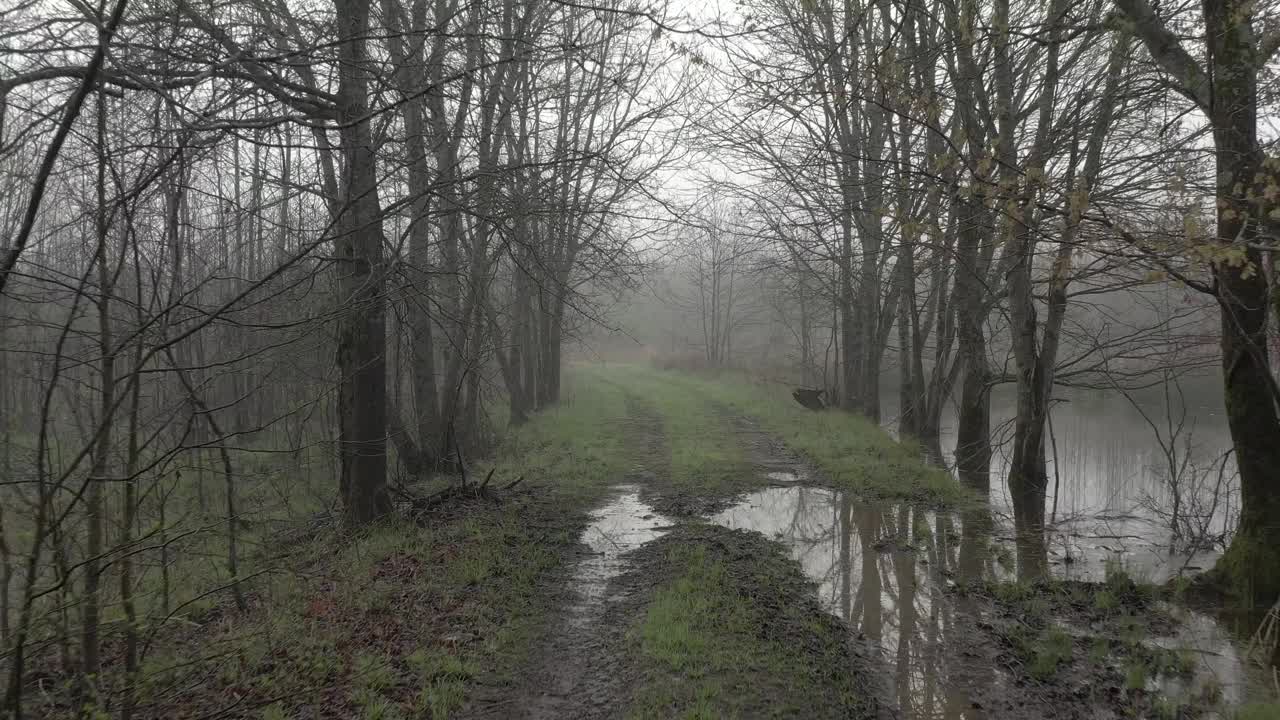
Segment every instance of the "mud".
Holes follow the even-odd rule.
[[[906,720],[1051,719],[1147,717],[1166,699],[1182,705],[1179,717],[1211,717],[1213,703],[1203,700],[1211,686],[1228,705],[1247,698],[1235,644],[1211,619],[1123,592],[1116,610],[1100,613],[1093,605],[1097,583],[1062,582],[1011,603],[996,590],[1011,576],[1009,553],[990,512],[948,513],[906,503],[865,502],[826,483],[821,473],[750,419],[716,408],[738,438],[758,489],[732,499],[674,492],[665,482],[670,458],[659,415],[640,398],[628,398],[628,438],[634,464],[607,503],[594,512],[566,572],[545,632],[518,690],[471,709],[470,717],[595,719],[625,717],[639,687],[661,681],[639,664],[627,633],[644,614],[654,589],[673,578],[668,555],[675,543],[704,542],[731,566],[742,595],[786,610],[759,631],[804,647],[828,674],[821,687],[809,689],[805,717],[900,718]],[[771,679],[752,677],[747,668],[735,682],[750,689],[729,699],[735,717],[775,717],[796,693]],[[1038,641],[1051,626],[1069,633],[1067,656],[1050,674],[1031,671]],[[1173,653],[1194,658],[1177,672],[1153,672],[1141,688],[1126,679],[1126,665],[1159,662]],[[1108,652],[1095,657],[1099,640],[1138,631],[1125,625],[1142,617],[1142,640],[1105,644]],[[1091,562],[1070,569],[1093,580]],[[1078,546],[1064,549],[1064,555],[1092,555]]]
[[[470,718],[523,718],[527,720],[590,720],[617,717],[625,711],[636,678],[623,643],[635,604],[628,599],[642,588],[618,581],[632,566],[632,552],[667,533],[673,523],[641,498],[660,473],[665,473],[669,455],[662,432],[661,418],[640,402],[628,399],[625,436],[633,465],[604,505],[592,512],[572,556],[565,559],[563,572],[540,640],[520,676],[519,685],[474,701],[463,715]]]

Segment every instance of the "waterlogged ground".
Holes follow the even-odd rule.
[[[562,402],[508,432],[494,459],[471,475],[494,479],[489,486],[436,477],[411,486],[394,519],[356,537],[319,521],[246,555],[246,611],[220,593],[185,603],[149,639],[133,717],[266,719],[533,718],[537,719],[888,718],[1117,718],[1275,720],[1276,704],[1235,712],[1246,703],[1275,702],[1270,680],[1241,651],[1240,639],[1253,631],[1246,615],[1238,628],[1185,607],[1174,586],[1148,583],[1210,559],[1161,556],[1133,513],[1070,498],[1065,477],[1051,556],[1054,581],[1036,585],[1014,582],[1013,551],[997,497],[979,501],[876,425],[850,414],[802,410],[778,385],[664,373],[645,368],[591,366],[569,373]],[[56,647],[29,658],[29,717],[68,718],[83,715]],[[120,690],[109,677],[99,689],[105,710],[114,717]]]
[[[1115,557],[1131,557],[1147,578],[1175,575],[1174,561],[1127,553],[1120,545],[1131,533],[1107,533],[1064,522],[1054,568],[1060,580],[1038,587],[1012,582],[1012,549],[993,514],[946,492],[926,470],[910,468],[894,449],[876,440],[835,452],[824,466],[813,435],[850,428],[807,428],[814,418],[769,416],[728,389],[634,369],[597,372],[596,380],[624,390],[629,467],[593,512],[564,574],[563,593],[525,670],[506,699],[470,707],[473,715],[534,718],[723,717],[985,718],[1234,717],[1233,707],[1265,696],[1234,638],[1211,617],[1185,609],[1171,595],[1116,571]],[[1112,530],[1127,519],[1104,520]]]

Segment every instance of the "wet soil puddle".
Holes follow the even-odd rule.
[[[606,594],[610,582],[624,573],[628,565],[625,554],[663,535],[672,524],[670,520],[658,514],[647,504],[640,500],[638,486],[625,485],[615,488],[620,494],[607,504],[591,513],[591,522],[581,535],[581,542],[590,549],[577,563],[572,576],[571,586],[579,597],[569,611],[573,622],[580,624],[590,622],[607,599]]]
[[[479,717],[524,718],[530,720],[609,717],[625,696],[615,636],[621,626],[616,613],[622,599],[613,581],[630,569],[628,553],[663,535],[672,524],[640,499],[638,485],[620,485],[610,501],[590,514],[590,522],[579,538],[583,548],[571,566],[566,596],[550,620],[551,632],[535,654],[528,681],[515,695],[475,714]]]
[[[1266,678],[1258,677],[1259,669],[1244,659],[1232,634],[1209,615],[1179,607],[1166,608],[1179,623],[1172,636],[1152,638],[1149,644],[1189,654],[1193,659],[1193,672],[1187,677],[1164,675],[1148,680],[1148,689],[1169,698],[1189,700],[1204,696],[1207,688],[1215,688],[1221,699],[1220,707],[1204,714],[1205,718],[1224,718],[1233,716],[1232,711],[1221,709],[1237,707],[1259,697],[1267,697]]]

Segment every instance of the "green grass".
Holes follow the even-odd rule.
[[[1034,648],[1032,660],[1028,668],[1031,675],[1042,681],[1051,678],[1057,671],[1059,665],[1070,662],[1072,655],[1073,644],[1071,636],[1059,626],[1051,625],[1041,634]]]
[[[658,480],[670,493],[711,497],[731,495],[759,484],[750,472],[750,467],[731,425],[731,419],[717,409],[707,394],[689,391],[687,387],[667,382],[663,376],[644,372],[632,373],[629,367],[584,366],[575,371],[596,387],[608,387],[628,394],[630,402],[661,417],[661,429],[670,457]],[[646,458],[651,463],[658,459]]]
[[[1234,715],[1234,720],[1280,720],[1280,703],[1252,703],[1238,709]]]
[[[198,627],[179,619],[166,625],[148,654],[140,703],[182,701],[217,708],[231,692],[263,718],[313,715],[360,718],[447,717],[459,710],[476,682],[499,683],[519,670],[549,610],[543,588],[577,539],[590,505],[624,474],[628,463],[624,394],[613,385],[571,373],[566,379],[564,403],[509,431],[492,460],[472,471],[479,476],[495,468],[494,486],[525,476],[524,484],[495,501],[483,499],[445,508],[418,523],[405,519],[390,520],[353,537],[332,526],[291,549],[286,556],[245,553],[245,568],[264,573],[245,585],[253,607],[242,615],[228,607],[224,592],[209,597],[200,611],[223,610],[225,619]],[[184,597],[225,579],[218,559],[220,535],[199,538],[209,554],[189,562],[191,570],[174,579]],[[244,534],[269,548],[269,523],[251,525]]]
[[[528,483],[550,490],[569,500],[584,503],[597,499],[612,483],[618,482],[627,468],[628,442],[624,420],[627,414],[626,395],[622,388],[588,372],[566,371],[560,404],[537,414],[525,425],[511,429],[504,438],[492,461],[477,468],[476,474],[482,474],[495,467],[495,477],[510,479],[523,475]]]
[[[925,464],[919,447],[896,441],[876,424],[855,414],[836,411],[814,412],[799,406],[790,396],[790,388],[773,383],[755,383],[737,375],[698,376],[677,372],[667,372],[631,365],[612,365],[597,371],[629,385],[641,382],[665,387],[669,393],[706,398],[757,420],[765,430],[775,434],[791,448],[803,454],[818,467],[833,486],[853,491],[866,499],[902,499],[942,506],[957,506],[970,498],[945,471]]]
[[[861,717],[863,710],[855,684],[857,671],[848,656],[844,628],[818,607],[811,588],[796,566],[775,546],[756,534],[691,525],[659,541],[663,555],[643,572],[671,578],[657,589],[629,636],[644,676],[628,714],[633,718],[814,717]]]

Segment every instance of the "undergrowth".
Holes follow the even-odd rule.
[[[496,488],[524,478],[511,489],[478,497],[460,494],[419,517],[400,514],[353,536],[330,523],[312,523],[309,533],[286,544],[263,537],[261,553],[244,561],[255,574],[244,582],[250,609],[238,612],[223,592],[212,592],[144,629],[145,647],[136,691],[137,716],[176,718],[216,716],[247,718],[447,718],[461,708],[477,682],[499,683],[519,670],[549,610],[545,587],[585,524],[586,510],[626,468],[625,438],[617,419],[625,413],[623,393],[611,386],[571,374],[561,404],[509,432],[492,461],[472,468],[472,483],[493,469]],[[75,715],[71,691],[45,682],[37,717]],[[98,711],[118,709],[123,677],[101,677]],[[424,492],[457,479],[440,478],[415,488]]]

